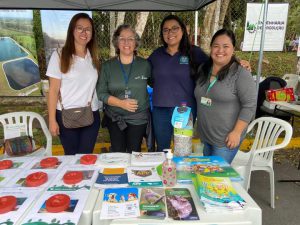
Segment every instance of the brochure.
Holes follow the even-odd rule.
[[[103,198],[102,207],[100,215],[100,219],[111,219],[128,218],[132,218],[140,216],[138,197],[138,189],[136,188],[116,188],[114,189],[105,189]]]
[[[189,190],[186,188],[169,188],[165,190],[166,195],[166,199],[168,212],[168,216],[174,219],[175,220],[199,220],[199,217],[192,197]]]
[[[155,167],[128,167],[127,170],[128,178],[128,182],[130,186],[142,187],[151,186],[162,186],[163,184],[161,179],[159,176]]]
[[[65,167],[57,176],[55,180],[51,183],[47,190],[50,191],[69,191],[86,190],[90,190],[94,183],[97,177],[98,173],[96,168],[92,166],[76,166],[74,165],[70,167]]]
[[[128,180],[127,173],[125,168],[103,168],[101,169],[100,170],[98,176],[94,185],[96,188],[115,187],[121,187],[128,186]]]
[[[5,198],[8,196],[12,196],[17,199],[16,200],[16,205],[13,210],[9,210],[7,209],[5,213],[1,213],[0,222],[0,224],[16,224],[24,214],[26,211],[39,196],[42,190],[38,188],[29,189],[19,188],[1,188],[0,191],[0,198]],[[4,202],[3,201],[0,205],[4,207]],[[1,206],[2,210],[4,209]]]
[[[116,152],[114,153],[104,153],[100,154],[99,161],[99,165],[103,167],[113,167],[111,168],[118,167],[125,167],[129,166],[130,162],[130,154],[128,153],[120,153]]]
[[[165,192],[163,188],[144,188],[141,190],[140,205],[140,211],[141,215],[140,218],[143,219],[164,219],[166,216]]]
[[[131,157],[131,165],[134,166],[156,166],[162,163],[165,159],[165,153],[163,152],[132,152]]]
[[[239,181],[242,179],[238,173],[222,158],[218,156],[189,156],[185,157],[174,157],[173,160],[176,164],[177,176],[177,181],[180,183],[192,183],[192,177],[196,174],[200,174],[211,177],[228,177],[234,181]]]
[[[81,215],[87,200],[88,196],[88,191],[77,191],[75,192],[45,192],[34,205],[21,224],[23,225],[50,224],[74,224],[72,225],[78,224]],[[55,204],[51,204],[47,204],[47,200],[49,200],[48,202],[54,198],[59,195],[62,196],[66,196],[69,198],[65,202],[65,198],[59,197]],[[67,201],[67,206],[65,204]],[[50,205],[51,208],[47,206]],[[55,213],[53,212],[55,208]],[[51,209],[51,212],[48,211]]]

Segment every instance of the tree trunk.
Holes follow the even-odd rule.
[[[227,11],[230,1],[231,0],[222,0],[221,11],[220,9],[219,23],[219,27],[220,29],[223,28],[225,18]]]
[[[115,49],[112,43],[112,38],[115,28],[116,19],[115,18],[115,12],[110,12],[110,57],[116,56],[115,55]]]
[[[201,36],[201,48],[207,53],[209,53],[210,49],[209,45],[210,45],[211,36],[212,30],[212,21],[216,7],[216,2],[212,3],[206,7],[206,10],[203,22],[203,28]]]
[[[125,14],[125,12],[118,12],[117,17],[116,27],[117,27],[122,24],[124,24]]]
[[[136,18],[137,22],[135,28],[136,32],[141,38],[144,31],[147,21],[149,13],[150,12],[139,12],[138,14],[137,12]]]
[[[214,18],[213,31],[212,33],[214,34],[215,32],[219,30],[219,22],[221,7],[222,0],[217,0],[216,3],[215,13],[213,14],[215,14]]]

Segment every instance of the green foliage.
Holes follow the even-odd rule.
[[[264,55],[262,67],[262,76],[276,76],[281,77],[285,74],[290,73],[296,73],[296,70],[297,56],[295,52],[264,52]],[[259,57],[259,52],[256,52],[252,53],[252,57],[250,52],[236,52],[237,57],[241,59],[250,61],[251,66],[252,70],[252,74],[257,74],[257,70]]]

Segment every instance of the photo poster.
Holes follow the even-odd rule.
[[[37,56],[36,44],[33,29],[33,10],[27,10],[0,9],[0,84],[0,96],[41,96],[41,84],[40,73],[38,65]]]
[[[289,4],[287,3],[278,3],[274,4],[268,4],[267,16],[265,38],[264,47],[264,51],[283,51],[284,44],[285,40],[285,36],[287,24],[287,20]],[[260,46],[261,38],[263,23],[263,19],[264,3],[247,3],[246,21],[245,28],[244,38],[243,42],[242,51],[260,51]]]
[[[48,65],[52,52],[58,48],[62,48],[64,45],[70,20],[75,14],[82,13],[87,13],[92,19],[92,12],[90,11],[71,11],[51,10],[42,10],[40,11],[41,15],[41,18],[42,28],[44,40],[44,45],[46,61],[47,65]]]

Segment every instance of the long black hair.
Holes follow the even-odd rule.
[[[190,42],[186,26],[184,23],[178,16],[172,14],[167,16],[166,16],[162,21],[160,25],[160,37],[164,47],[166,48],[169,46],[168,45],[165,41],[163,35],[163,27],[166,21],[174,20],[177,21],[180,26],[181,29],[183,34],[179,46],[178,50],[181,55],[186,56],[189,58],[190,71],[190,75],[193,76],[194,76],[197,66],[195,63],[195,61],[193,59],[192,46]]]
[[[212,60],[211,56],[210,56],[208,61],[201,65],[198,70],[195,77],[196,80],[199,80],[199,82],[202,86],[209,79],[213,64],[213,60]],[[216,38],[222,35],[225,35],[230,38],[230,39],[233,46],[234,48],[236,44],[236,41],[234,33],[230,30],[224,28],[219,30],[213,35],[210,45],[211,47],[214,42]],[[237,63],[239,64],[239,60],[233,55],[230,60],[229,63],[222,67],[218,73],[215,75],[217,75],[217,79],[221,81],[222,80],[226,77],[232,64]]]

